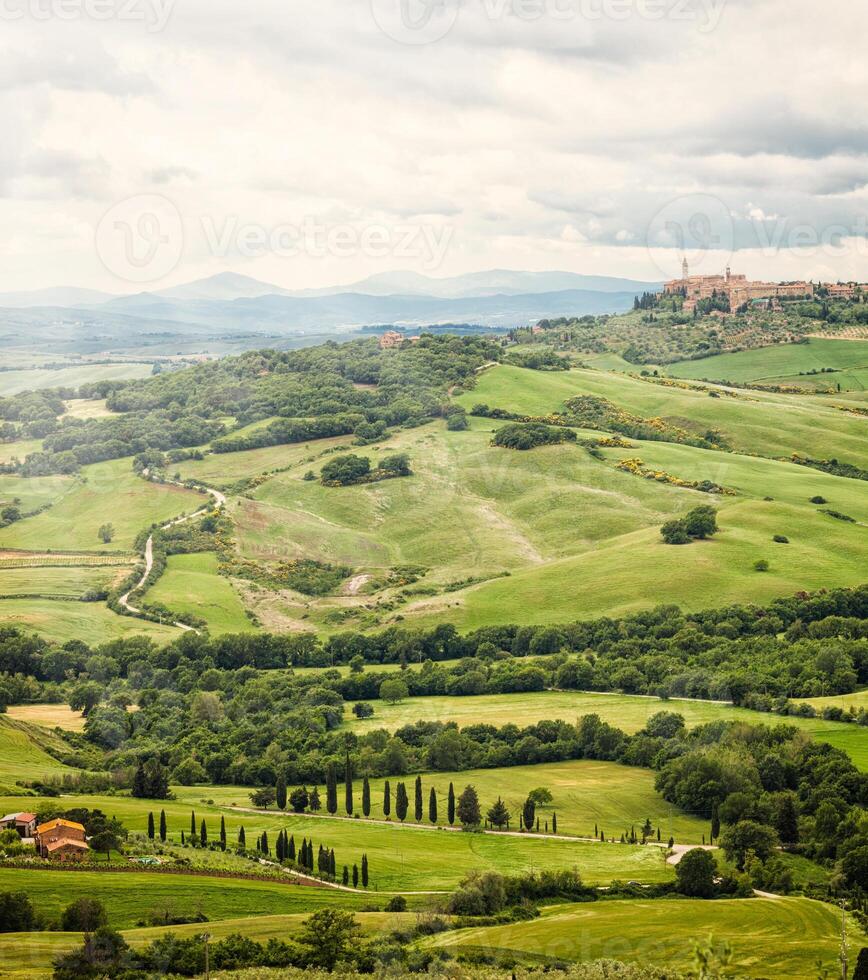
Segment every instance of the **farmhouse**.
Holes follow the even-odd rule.
[[[380,336],[379,345],[381,349],[387,349],[397,347],[403,343],[404,335],[396,331],[388,331]]]
[[[26,839],[33,838],[36,830],[37,823],[37,819],[35,814],[28,812],[21,812],[4,815],[0,820],[0,831],[11,829],[15,830],[21,838]]]
[[[57,819],[40,825],[36,829],[36,844],[38,852],[42,857],[63,860],[80,860],[89,850],[84,826],[78,823],[61,819]]]

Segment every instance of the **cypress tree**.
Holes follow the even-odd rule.
[[[139,761],[134,776],[131,792],[132,797],[143,798],[147,796],[147,782],[145,774],[143,761]]]
[[[268,839],[267,832],[264,831],[262,835],[261,842],[261,850],[265,855],[269,855],[269,843]]]
[[[346,886],[349,884],[349,870],[346,864],[343,866],[342,881],[343,885]]]
[[[290,837],[287,849],[287,855],[290,861],[295,862],[296,858],[296,848],[294,839],[294,835]]]
[[[207,844],[208,838],[207,829],[204,817],[201,822],[200,831],[200,843],[203,847]]]
[[[224,851],[226,850],[227,834],[226,836],[225,819],[221,814],[221,819],[219,836],[221,849]]]
[[[167,824],[165,811],[161,810],[160,816],[159,833],[161,841],[165,842],[167,838]]]
[[[282,832],[279,831],[275,846],[275,854],[278,861],[282,863],[284,858],[283,847],[283,837]]]
[[[196,823],[195,812],[191,810],[190,835],[190,839],[195,839],[196,835]]]
[[[391,812],[391,794],[390,781],[386,780],[384,784],[383,811],[384,817],[389,817]]]
[[[181,842],[182,846],[185,845],[185,834],[183,830],[181,832]]]
[[[363,778],[362,797],[362,810],[363,814],[366,818],[370,816],[371,805],[369,780],[367,775]]]
[[[557,833],[557,819],[556,814],[557,813],[553,812],[552,817],[552,833],[556,835]]]
[[[353,793],[352,768],[349,753],[347,751],[345,766],[345,807],[348,815],[353,815]]]
[[[409,801],[404,782],[399,782],[396,789],[395,812],[399,820],[403,823],[407,815],[409,805]]]
[[[337,783],[336,768],[334,762],[330,762],[327,769],[326,782],[326,806],[328,813],[334,815],[337,811]]]
[[[287,794],[287,788],[286,777],[284,773],[280,773],[277,778],[276,785],[276,805],[282,810],[286,810]]]
[[[720,833],[719,805],[715,802],[712,807],[711,820],[711,834],[712,842],[719,837]]]
[[[154,840],[155,836],[155,824],[154,820],[153,813],[149,811],[148,815],[147,828],[147,834],[150,840]]]
[[[526,830],[529,831],[533,830],[535,819],[535,802],[529,795],[522,807],[522,819]]]
[[[363,887],[367,888],[369,883],[368,862],[366,854],[363,854],[361,864],[361,879]]]
[[[317,856],[317,869],[321,874],[324,870],[324,848],[320,843]]]
[[[329,853],[329,872],[332,878],[336,878],[336,862],[334,848]]]
[[[430,790],[428,810],[429,821],[433,824],[437,825],[438,813],[437,800],[435,788],[432,786]]]
[[[240,826],[238,833],[238,844],[240,848],[245,849],[246,847],[246,836],[245,831],[243,826]]]
[[[421,776],[417,776],[415,782],[414,811],[415,820],[419,823],[422,819],[423,815],[423,797]]]
[[[312,812],[317,813],[321,808],[321,802],[318,788],[314,786],[309,795],[309,807]]]
[[[450,782],[448,791],[447,814],[448,822],[450,826],[454,824],[455,816],[455,795],[453,783]]]
[[[352,871],[352,882],[354,888],[358,888],[359,879],[359,875],[358,866],[354,863]]]

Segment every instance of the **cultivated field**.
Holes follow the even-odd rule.
[[[831,907],[803,898],[752,899],[708,902],[684,900],[661,903],[631,901],[550,907],[537,921],[447,932],[429,941],[434,946],[523,954],[531,961],[554,959],[582,962],[605,957],[687,971],[693,967],[693,943],[712,935],[718,944],[727,940],[733,949],[733,975],[813,980],[817,975],[817,960],[834,972],[840,944],[840,918]],[[862,942],[860,930],[851,935],[853,956]]]
[[[84,384],[101,381],[144,378],[151,375],[153,365],[140,363],[106,364],[90,364],[85,362],[76,365],[60,368],[56,370],[40,368],[0,372],[0,397],[7,397],[24,391],[63,387],[76,388]]]

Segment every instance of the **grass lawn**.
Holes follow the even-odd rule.
[[[809,338],[807,343],[781,345],[718,355],[707,358],[677,362],[665,366],[666,373],[679,378],[723,380],[741,383],[758,381],[790,383],[795,380],[827,386],[833,386],[842,381],[841,375],[834,373],[798,377],[800,373],[832,367],[837,372],[846,372],[850,369],[868,367],[868,342],[814,338]],[[842,389],[850,387],[842,382]]]
[[[256,628],[245,615],[243,606],[229,580],[218,573],[216,553],[209,552],[169,556],[166,571],[147,595],[145,602],[158,602],[178,613],[190,613],[206,621],[210,634],[251,632]]]
[[[66,410],[65,417],[80,419],[102,418],[109,417],[115,414],[107,408],[105,399],[72,399],[64,403]]]
[[[384,728],[393,731],[420,718],[433,721],[455,721],[462,727],[475,724],[503,725],[506,721],[522,726],[548,719],[557,719],[573,723],[583,715],[597,714],[604,720],[630,734],[640,730],[651,716],[661,710],[681,714],[689,727],[722,719],[757,724],[790,724],[846,751],[863,771],[868,771],[868,734],[862,727],[849,723],[773,715],[706,701],[663,700],[643,696],[559,691],[519,694],[409,698],[394,706],[378,700],[374,704],[375,714],[372,718],[359,720],[348,714],[347,724],[358,733]]]
[[[98,528],[110,521],[116,531],[110,547],[117,551],[130,551],[138,533],[152,524],[165,521],[195,509],[203,503],[204,497],[200,494],[177,487],[150,483],[135,475],[129,458],[86,466],[52,507],[36,516],[25,519],[0,530],[0,548],[12,548],[28,550],[100,550],[105,548],[98,536]],[[24,489],[29,481],[21,479]]]
[[[4,442],[0,443],[0,463],[4,464],[16,459],[23,461],[29,454],[40,451],[42,444],[42,439],[26,439],[13,442]]]
[[[25,479],[3,473],[0,477],[0,502],[4,506],[20,501],[17,505],[23,513],[31,512],[46,505],[55,503],[74,486],[73,478],[62,476],[33,477]],[[2,450],[14,445],[21,446],[22,443],[0,446],[0,462],[4,462]]]
[[[716,944],[726,940],[732,947],[735,976],[790,978],[794,980],[814,980],[818,959],[835,974],[840,943],[840,917],[832,907],[804,898],[759,899],[714,901],[670,900],[663,902],[632,900],[551,907],[536,921],[447,932],[427,941],[428,945],[466,950],[479,949],[494,955],[501,951],[525,955],[529,960],[554,959],[584,962],[605,957],[683,971],[693,968],[692,945],[713,935]],[[852,920],[850,924],[851,962],[865,938]]]
[[[38,728],[12,716],[0,715],[0,784],[9,787],[17,780],[41,778],[48,776],[58,776],[71,771],[50,754],[47,748],[62,754],[70,751],[60,738],[53,734]],[[25,808],[13,806],[12,810]],[[3,814],[12,811],[3,809]]]
[[[847,712],[852,707],[858,710],[862,708],[868,708],[868,688],[849,694],[803,699],[805,703],[809,704],[818,710],[828,707],[838,707]],[[868,732],[865,737],[868,738]]]

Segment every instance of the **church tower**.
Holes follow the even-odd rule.
[[[682,278],[685,282],[689,277],[689,273],[688,262],[685,256],[682,263]]]

